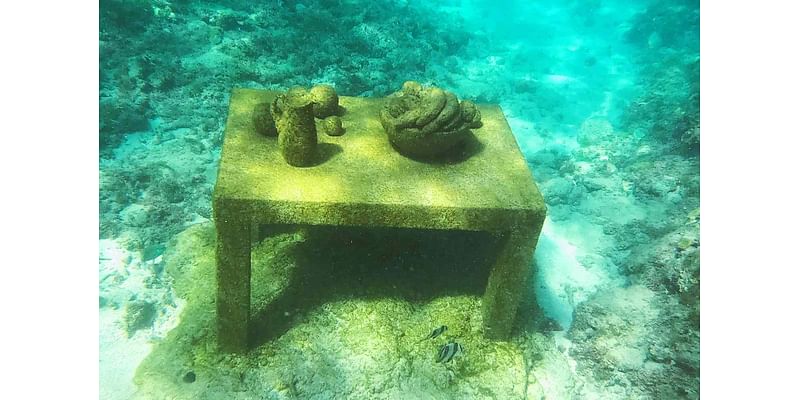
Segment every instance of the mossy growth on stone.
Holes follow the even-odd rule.
[[[484,231],[503,239],[503,251],[498,253],[487,281],[482,304],[485,336],[498,340],[508,337],[526,277],[530,275],[530,263],[546,211],[544,202],[500,108],[490,105],[477,106],[483,116],[480,141],[473,139],[464,144],[467,157],[444,158],[437,163],[415,161],[394,151],[384,135],[378,115],[385,102],[381,99],[341,97],[340,101],[347,111],[341,118],[348,128],[348,134],[341,137],[320,136],[319,150],[328,158],[306,168],[295,168],[286,164],[276,150],[276,143],[256,133],[246,119],[254,104],[275,99],[280,93],[243,89],[235,89],[232,95],[213,203],[218,239],[219,307],[224,317],[220,319],[220,345],[229,351],[248,350],[249,300],[251,265],[249,238],[254,224],[292,224],[430,229],[441,231],[451,230]]]
[[[387,99],[386,104],[380,112],[380,120],[392,145],[401,153],[412,157],[433,158],[451,150],[467,139],[471,128],[482,127],[480,111],[473,102],[467,101],[459,102],[458,98],[451,92],[434,87],[424,87],[417,82],[409,81],[404,83],[402,90]]]
[[[270,109],[271,108],[271,104],[267,102],[263,102],[255,105],[252,115],[253,124],[256,131],[260,134],[267,136],[274,137],[278,135],[278,133],[275,122]]]
[[[454,231],[444,233],[427,230],[263,226],[253,239],[253,348],[245,354],[223,354],[216,349],[214,263],[215,232],[211,223],[190,227],[171,242],[164,256],[165,270],[173,279],[177,295],[186,301],[179,323],[139,366],[135,380],[141,399],[291,398],[524,398],[530,381],[525,352],[515,342],[494,342],[482,336],[481,294],[491,261],[498,250],[498,241],[487,233]],[[434,362],[438,347],[451,340],[459,342],[466,351],[446,365]],[[439,338],[424,340],[433,328],[443,324],[450,328]]]
[[[313,102],[313,109],[315,117],[318,118],[323,119],[336,114],[339,110],[339,98],[334,88],[329,85],[314,85],[309,92]]]
[[[294,87],[284,94],[278,95],[271,106],[271,114],[275,118],[278,135],[278,143],[281,154],[287,163],[295,167],[305,167],[314,164],[317,160],[317,134],[313,110],[313,100],[309,93],[304,88]]]
[[[337,116],[330,116],[320,121],[320,128],[319,130],[329,136],[342,136],[345,132],[341,118]]]
[[[302,95],[307,96],[308,100],[312,102],[312,107],[315,118],[321,119],[325,119],[331,116],[340,115],[344,110],[340,107],[338,94],[332,86],[323,84],[314,86]],[[271,115],[267,116],[263,114],[265,104],[261,103],[255,106],[254,119],[256,123],[256,129],[259,130],[260,120],[256,118],[257,116],[265,121],[264,127],[269,129],[269,123],[272,117]],[[299,93],[300,90],[306,90],[299,87],[293,87],[289,92],[294,92]],[[269,104],[266,104],[267,110],[269,110]],[[277,135],[277,131],[274,135],[267,135],[272,136]],[[264,134],[267,134],[265,130]]]
[[[318,150],[328,158],[307,168],[293,168],[283,161],[276,141],[258,135],[249,121],[251,111],[256,104],[275,101],[280,92],[246,89],[233,89],[214,198],[217,205],[227,199],[240,201],[243,210],[274,218],[274,223],[302,223],[336,225],[350,218],[351,225],[424,227],[428,228],[503,231],[513,227],[535,226],[543,221],[546,209],[542,196],[500,108],[495,105],[479,105],[483,126],[480,130],[480,139],[468,140],[463,149],[465,153],[442,159],[440,163],[419,162],[398,154],[387,140],[378,115],[385,104],[385,99],[344,97],[338,99],[348,112],[340,117],[348,132],[342,137],[318,136]],[[382,210],[381,215],[373,215],[377,208]]]

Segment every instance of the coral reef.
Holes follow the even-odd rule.
[[[655,291],[677,295],[681,303],[691,307],[696,314],[693,318],[699,319],[700,279],[700,265],[699,208],[687,214],[682,223],[675,229],[650,243],[643,243],[634,247],[625,264],[625,270],[631,276],[633,281],[646,286]]]
[[[697,398],[699,314],[699,9],[697,1],[601,2],[508,2],[505,7],[471,2],[469,8],[446,2],[288,0],[262,3],[228,0],[214,3],[154,0],[103,0],[100,4],[100,237],[101,398],[126,399],[135,396],[128,373],[155,347],[137,375],[139,398],[398,398]],[[222,356],[214,350],[213,230],[206,225],[231,87],[285,88],[328,82],[341,95],[378,97],[387,95],[409,78],[482,102],[500,103],[548,204],[548,217],[536,256],[535,300],[521,306],[514,339],[505,345],[483,342],[475,332],[480,309],[476,297],[450,286],[464,271],[421,267],[461,262],[466,268],[481,257],[449,241],[395,240],[336,231],[323,234],[274,231],[253,252],[257,264],[272,266],[253,270],[256,310],[273,303],[295,278],[302,246],[318,244],[309,257],[318,260],[338,297],[319,297],[300,304],[277,303],[285,311],[251,356]],[[465,353],[446,365],[434,363],[438,340],[412,345],[442,323],[451,327],[440,339],[462,342]],[[395,278],[412,275],[424,284],[392,287]],[[362,273],[357,281],[341,282],[345,271]],[[434,300],[429,288],[446,289],[450,295]],[[180,324],[164,337],[176,323],[183,297],[187,299]],[[155,318],[148,317],[147,304],[155,304]],[[336,122],[317,120],[317,130]]]
[[[624,112],[621,123],[625,129],[652,139],[678,153],[694,156],[699,155],[700,131],[700,64],[699,41],[699,2],[691,0],[675,4],[671,2],[653,2],[642,12],[635,16],[627,37],[637,50],[636,55],[641,66],[638,94]]]
[[[121,143],[125,134],[129,132],[145,131],[150,129],[149,121],[147,117],[149,113],[149,109],[146,99],[137,93],[126,91],[121,89],[119,94],[115,94],[101,95],[100,102],[100,148],[106,150],[115,147]]]
[[[217,351],[214,324],[215,233],[211,224],[199,224],[178,235],[164,252],[164,269],[174,282],[176,294],[187,301],[178,325],[157,345],[137,370],[138,399],[248,397],[282,398],[289,397],[321,398],[335,396],[383,398],[402,396],[446,398],[696,398],[699,337],[685,309],[672,297],[638,286],[602,291],[578,307],[574,322],[567,334],[547,332],[562,329],[543,317],[530,296],[522,307],[514,339],[511,343],[485,341],[481,333],[479,297],[487,259],[497,244],[482,235],[466,232],[439,233],[424,231],[261,227],[259,243],[253,250],[253,314],[257,321],[257,347],[245,355],[226,355]],[[445,365],[435,363],[437,349],[450,340],[463,344],[465,353]],[[443,324],[450,328],[437,338],[427,339],[432,329]],[[457,270],[463,279],[456,281],[448,278]],[[446,296],[432,295],[445,288]]]
[[[479,111],[471,101],[460,102],[453,93],[436,87],[424,87],[416,82],[408,81],[403,84],[402,90],[389,98],[380,113],[381,122],[393,146],[400,152],[406,155],[416,157],[436,157],[454,148],[468,137],[470,128],[479,128],[481,124]]]
[[[615,388],[608,391],[627,393],[627,398],[699,398],[699,325],[695,325],[689,315],[690,311],[679,304],[674,297],[654,292],[643,286],[635,285],[625,288],[618,288],[599,293],[577,308],[574,323],[569,332],[569,337],[573,343],[570,353],[578,362],[578,367],[600,385]]]
[[[546,229],[536,254],[540,270],[552,263],[555,274],[542,273],[540,281],[549,288],[538,292],[540,303],[553,309],[548,301],[554,301],[568,312],[575,310],[570,318],[557,318],[568,333],[556,341],[577,367],[573,397],[590,398],[602,393],[609,398],[697,398],[699,385],[699,165],[698,159],[674,154],[671,146],[622,132],[607,120],[595,117],[585,120],[575,138],[580,147],[571,151],[562,146],[551,144],[528,156],[547,202],[553,224],[580,232],[580,237],[571,238],[565,252],[577,252],[574,257],[554,257],[551,253],[564,239],[559,228]],[[616,271],[629,287],[619,287],[611,274],[605,277],[598,271]],[[548,299],[553,287],[563,284],[565,298]]]

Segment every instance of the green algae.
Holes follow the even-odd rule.
[[[135,379],[141,398],[156,399],[268,398],[395,398],[399,396],[447,398],[487,397],[523,399],[528,374],[524,353],[516,343],[489,341],[482,336],[481,292],[489,264],[498,245],[477,232],[452,232],[436,242],[441,232],[390,230],[381,231],[316,227],[279,228],[262,227],[253,247],[252,304],[256,344],[247,354],[222,354],[216,347],[215,266],[215,233],[212,224],[195,225],[174,238],[164,255],[165,271],[174,281],[175,293],[186,301],[179,323],[162,342],[155,343],[152,352],[140,365]],[[464,345],[465,352],[446,365],[434,363],[437,349],[451,339]],[[450,328],[439,338],[423,340],[432,328],[444,324]],[[456,270],[464,273],[458,283],[448,279]],[[438,254],[430,251],[442,247]]]
[[[303,89],[292,89],[283,101],[277,92],[237,88],[232,91],[225,137],[213,199],[214,218],[218,235],[217,265],[220,344],[226,351],[246,351],[250,344],[251,306],[248,296],[251,289],[250,235],[253,224],[319,225],[405,228],[439,230],[491,231],[503,244],[503,250],[497,253],[484,295],[482,310],[486,336],[496,339],[506,339],[511,329],[532,256],[546,213],[546,206],[500,107],[496,105],[475,106],[473,118],[482,114],[480,129],[455,160],[443,158],[432,164],[409,159],[395,152],[382,129],[379,115],[385,99],[342,97],[338,99],[346,110],[341,119],[348,125],[348,135],[340,137],[321,136],[319,144],[320,155],[330,148],[334,151],[306,168],[297,168],[282,161],[286,148],[280,146],[283,133],[279,135],[277,150],[275,141],[256,133],[251,116],[254,105],[277,98],[276,104],[294,98],[307,107],[308,97]],[[279,131],[288,123],[277,117]]]

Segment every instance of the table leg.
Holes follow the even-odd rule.
[[[248,347],[248,337],[250,308],[251,248],[251,238],[252,224],[248,221],[232,218],[216,218],[217,240],[217,299],[218,343],[221,350],[227,352],[245,352]]]
[[[483,321],[486,337],[491,339],[506,340],[510,334],[516,313],[527,278],[530,274],[533,255],[537,239],[536,233],[529,230],[514,230],[505,233],[501,242],[502,248],[492,269],[483,299],[482,306]]]

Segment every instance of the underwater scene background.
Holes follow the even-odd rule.
[[[699,2],[695,1],[340,1],[220,1],[100,0],[100,194],[100,393],[102,399],[330,399],[335,398],[662,399],[699,398],[699,73]],[[500,103],[549,211],[535,253],[535,264],[510,342],[491,342],[480,335],[480,303],[493,239],[476,233],[266,226],[253,250],[253,308],[264,315],[256,344],[247,355],[224,354],[216,351],[214,230],[211,205],[230,92],[233,87],[281,89],[327,82],[342,96],[383,97],[398,90],[407,79],[438,86],[477,103]],[[450,363],[435,363],[437,350],[448,340],[457,340],[465,350]],[[439,338],[423,339],[441,324],[449,327]]]

